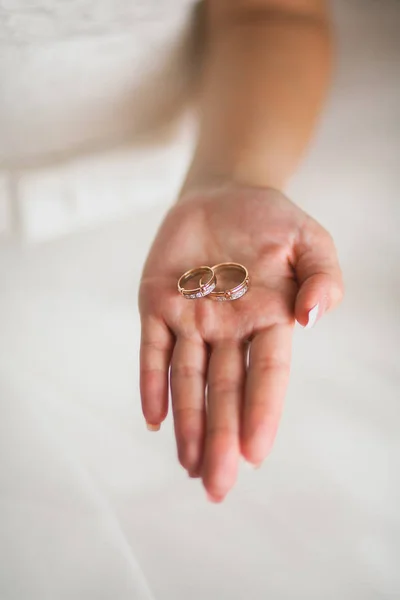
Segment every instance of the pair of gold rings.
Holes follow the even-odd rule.
[[[197,267],[188,271],[181,276],[178,282],[178,290],[181,295],[187,299],[195,299],[202,298],[207,296],[216,301],[231,301],[236,300],[243,296],[248,290],[250,281],[247,269],[239,263],[228,262],[218,264],[212,267],[206,266]],[[225,270],[232,270],[239,271],[243,276],[242,281],[234,287],[224,290],[217,289],[217,274]],[[184,286],[190,281],[194,279],[198,280],[198,287],[190,289]]]

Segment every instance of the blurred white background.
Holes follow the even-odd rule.
[[[166,129],[191,84],[184,51],[190,20],[190,2],[84,1],[63,2],[0,0],[0,599],[5,600],[82,600],[154,598],[161,600],[271,599],[276,600],[386,600],[400,597],[400,486],[399,409],[400,257],[399,157],[400,153],[400,3],[396,0],[336,0],[332,2],[338,38],[338,69],[330,102],[306,162],[289,189],[291,197],[327,227],[336,240],[346,279],[347,294],[343,307],[309,332],[296,331],[292,379],[280,434],[273,455],[258,472],[242,471],[237,487],[223,506],[209,506],[199,483],[188,480],[176,462],[171,420],[157,436],[147,433],[140,412],[137,377],[139,325],[135,302],[140,270],[155,229],[176,192],[189,157],[193,128],[190,115]],[[151,132],[153,119],[162,134]]]

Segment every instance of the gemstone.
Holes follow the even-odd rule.
[[[202,288],[202,295],[207,295],[213,291],[216,285],[217,284],[213,283],[207,285]]]

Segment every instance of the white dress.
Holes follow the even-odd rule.
[[[18,208],[12,211],[19,230],[29,239],[46,239],[113,217],[127,214],[142,204],[148,205],[159,197],[160,188],[167,191],[169,202],[178,187],[189,159],[193,128],[189,118],[181,119],[192,84],[191,48],[196,19],[196,4],[191,0],[12,0],[0,1],[0,231],[6,227],[2,197],[12,188],[18,199]]]
[[[30,158],[42,163],[60,153],[73,153],[81,150],[92,151],[134,136],[143,130],[154,112],[158,117],[179,92],[177,88],[185,76],[177,55],[184,60],[184,52],[180,52],[181,44],[187,34],[195,4],[190,0],[12,0],[3,0],[0,4],[0,79],[1,83],[0,106],[0,161],[24,164]]]

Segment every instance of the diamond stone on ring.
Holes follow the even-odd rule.
[[[212,293],[216,286],[216,277],[212,268],[207,266],[202,266],[190,270],[184,273],[180,278],[178,282],[178,292],[184,297],[188,299],[195,299],[204,297]],[[198,287],[190,289],[183,287],[187,282],[197,277],[199,283]]]
[[[250,283],[250,278],[247,269],[239,263],[228,262],[218,264],[212,267],[215,274],[217,277],[217,273],[227,269],[237,270],[243,274],[243,280],[236,286],[230,289],[224,290],[214,290],[208,294],[210,298],[217,301],[232,301],[238,299],[247,293]],[[202,280],[200,280],[200,285],[202,284]]]

